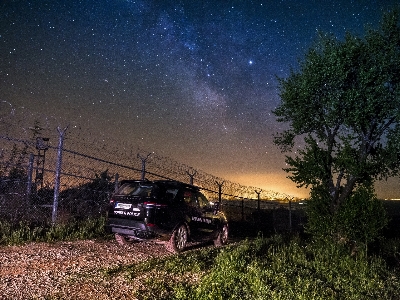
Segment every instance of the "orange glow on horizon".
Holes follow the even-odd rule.
[[[257,187],[265,190],[269,190],[293,196],[299,198],[309,198],[309,190],[305,188],[297,188],[295,183],[281,174],[265,173],[242,173],[240,174],[224,174],[223,177],[233,182],[236,182],[243,185]]]
[[[242,173],[240,174],[224,174],[224,178],[237,183],[247,186],[254,186],[266,190],[270,190],[300,198],[308,198],[310,190],[305,188],[297,188],[295,183],[290,180],[291,179],[286,178],[287,174],[277,173]],[[375,192],[379,199],[400,199],[398,187],[399,182],[399,178],[390,178],[386,181],[377,181],[375,185]]]

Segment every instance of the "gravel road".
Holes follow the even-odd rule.
[[[131,264],[155,257],[170,255],[162,245],[154,243],[136,243],[124,246],[119,245],[114,241],[87,240],[83,241],[48,243],[32,243],[21,246],[0,246],[0,299],[14,300],[29,299],[83,299],[87,300],[94,299],[98,300],[109,299],[135,299],[132,294],[135,283],[126,279],[121,274],[105,278],[101,270],[105,268]]]

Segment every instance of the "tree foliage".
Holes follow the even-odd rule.
[[[274,142],[286,153],[291,152],[296,145],[297,152],[294,156],[286,155],[287,170],[290,179],[300,186],[310,187],[328,201],[321,209],[328,210],[330,214],[336,215],[344,203],[359,186],[372,185],[375,181],[397,175],[399,170],[400,134],[400,35],[399,9],[385,13],[378,29],[367,28],[364,38],[347,33],[343,40],[339,40],[330,35],[320,35],[318,41],[307,53],[301,62],[297,71],[292,70],[287,79],[279,79],[281,103],[274,111],[278,121],[288,123],[289,128],[275,136]]]

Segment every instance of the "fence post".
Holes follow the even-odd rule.
[[[276,219],[276,206],[274,202],[273,209],[273,228],[275,233],[277,233],[276,222],[277,224]]]
[[[194,172],[193,170],[191,174],[189,171],[186,171],[186,172],[190,178],[190,185],[193,185],[194,183],[194,177],[197,173],[197,172],[195,169]]]
[[[59,141],[57,154],[57,158],[55,174],[54,195],[52,214],[52,222],[53,226],[56,223],[58,206],[58,202],[60,187],[60,181],[62,162],[62,156],[64,139],[66,131],[68,127],[68,126],[63,129],[63,131],[60,127],[56,127],[59,134]]]
[[[241,198],[241,213],[242,221],[244,221],[244,198],[243,197],[239,197]]]
[[[115,192],[117,192],[119,184],[119,175],[117,172],[115,175],[114,191]]]
[[[224,183],[225,182],[220,182],[216,181],[216,183],[218,186],[218,198],[219,206],[223,205],[222,204],[222,187]]]
[[[255,190],[255,194],[256,193],[258,197],[257,210],[260,211],[260,195],[261,191]]]
[[[32,189],[32,184],[33,172],[34,158],[34,154],[31,153],[29,156],[28,170],[27,175],[27,200],[29,201]]]
[[[289,231],[292,231],[292,207],[291,203],[292,204],[291,200],[289,200]]]
[[[141,180],[145,180],[146,167],[144,166],[146,166],[146,162],[148,158],[151,154],[150,152],[146,157],[143,157],[139,154],[137,154],[137,158],[140,158],[142,162],[141,176]]]

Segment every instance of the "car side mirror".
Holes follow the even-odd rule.
[[[219,212],[220,208],[220,202],[215,202],[213,205],[213,213],[216,214]]]
[[[213,207],[210,203],[209,205],[207,205],[201,208],[204,213],[213,211]]]

